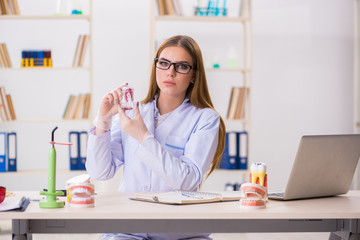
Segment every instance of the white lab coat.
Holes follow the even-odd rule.
[[[157,111],[156,101],[139,105],[139,110],[147,128],[154,136],[147,139],[142,145],[134,138],[122,131],[117,114],[113,119],[113,124],[111,130],[99,136],[94,136],[94,129],[90,129],[87,154],[86,168],[92,179],[103,180],[112,178],[118,169],[123,165],[123,177],[119,189],[121,191],[165,191],[178,189],[185,190],[195,190],[198,186],[209,169],[217,149],[220,119],[219,115],[210,108],[200,109],[190,104],[189,99],[185,99],[181,105],[171,112],[169,116],[155,129],[154,124]],[[133,117],[133,111],[125,112],[129,117]]]

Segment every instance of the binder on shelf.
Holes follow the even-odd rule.
[[[88,133],[85,131],[70,131],[69,134],[69,141],[73,144],[69,146],[70,164],[70,170],[85,170],[86,155],[87,147],[87,141]]]
[[[242,132],[238,132],[237,138],[238,148],[238,154],[239,158],[238,161],[239,165],[239,169],[243,169],[244,170],[248,169],[248,132],[244,131]]]
[[[80,169],[78,170],[86,170],[85,165],[86,162],[87,146],[88,133],[86,131],[83,131],[79,132],[79,144],[80,148],[79,149],[79,153],[80,159],[78,168]]]
[[[238,162],[237,151],[238,153],[237,146],[238,148],[237,139],[237,132],[233,131],[231,132],[226,132],[225,141],[225,146],[221,161],[219,167],[223,169],[238,169]]]
[[[15,132],[10,132],[8,133],[7,134],[7,151],[8,157],[7,155],[8,161],[8,171],[11,172],[17,171],[17,136]]]
[[[6,156],[7,146],[6,148],[7,142],[7,137],[6,132],[0,132],[0,172],[6,172]]]
[[[236,131],[226,132],[225,141],[225,146],[224,150],[219,167],[219,168],[224,169],[239,169],[246,170],[248,167],[248,132],[245,131],[239,132]]]

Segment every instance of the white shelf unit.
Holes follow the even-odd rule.
[[[203,54],[206,70],[209,89],[215,108],[223,118],[225,122],[227,131],[239,131],[246,130],[248,133],[248,148],[249,152],[248,157],[248,169],[250,168],[251,160],[251,99],[252,77],[252,29],[251,6],[251,0],[249,2],[249,14],[247,17],[235,16],[218,17],[208,16],[189,16],[163,15],[159,16],[157,13],[157,0],[151,0],[150,11],[150,62],[153,62],[153,58],[155,54],[159,37],[159,33],[163,30],[164,26],[158,26],[164,24],[169,26],[162,32],[171,32],[168,36],[160,38],[161,41],[173,35],[184,34],[193,37],[199,44]],[[205,58],[207,54],[207,47],[210,48],[219,44],[216,40],[211,39],[212,35],[218,37],[223,32],[221,27],[230,25],[233,27],[231,34],[234,32],[241,32],[235,36],[238,40],[236,44],[239,60],[239,67],[235,69],[230,69],[226,67],[216,68],[209,67]],[[243,86],[248,88],[248,94],[246,106],[246,114],[245,119],[235,120],[226,120],[228,107],[230,100],[231,87]],[[205,182],[203,189],[213,189],[215,182],[220,181],[221,183],[217,183],[215,187],[219,190],[224,190],[220,187],[228,183],[239,183],[248,181],[248,175],[249,171],[239,170],[228,170],[218,169],[210,176],[209,180]],[[202,34],[208,37],[207,44],[197,40],[198,36],[200,40]],[[226,85],[224,91],[219,91],[221,83]],[[171,31],[171,28],[177,28],[179,25],[179,31]],[[224,78],[228,78],[229,81],[216,79],[219,77]],[[181,1],[181,4],[189,4],[189,1]],[[222,40],[228,41],[225,35]],[[216,31],[222,32],[217,35]],[[195,29],[202,29],[198,31]]]
[[[69,131],[87,131],[92,124],[93,114],[91,101],[88,119],[80,119],[68,120],[62,118],[70,94],[90,93],[92,98],[94,92],[93,87],[93,43],[92,39],[93,33],[93,0],[87,0],[84,7],[86,11],[84,15],[51,15],[52,12],[42,14],[10,15],[0,15],[0,29],[6,29],[0,36],[0,42],[6,42],[13,68],[0,68],[0,86],[4,86],[7,94],[11,94],[17,119],[9,121],[0,121],[1,131],[17,133],[17,172],[10,172],[0,173],[0,182],[12,186],[11,190],[37,190],[33,188],[24,188],[20,185],[20,181],[36,180],[36,187],[39,183],[38,177],[43,179],[45,186],[47,182],[48,152],[50,147],[51,131],[57,125],[58,129],[55,133],[55,142],[69,142],[68,135]],[[51,49],[52,55],[53,67],[36,67],[20,68],[20,62],[21,50],[29,48],[36,49]],[[69,147],[57,145],[57,170],[60,180],[83,173],[83,171],[70,171],[69,156]],[[86,34],[90,36],[85,56],[84,67],[72,67],[77,42],[79,34]],[[10,183],[15,176],[24,179],[16,181],[16,185]],[[26,39],[18,37],[18,34],[27,34]],[[42,39],[42,34],[46,32],[46,40]],[[31,102],[30,107],[26,107],[27,102]],[[32,0],[35,5],[37,0]],[[53,1],[55,7],[57,1]],[[23,10],[20,1],[20,9]],[[10,29],[17,29],[15,32]]]

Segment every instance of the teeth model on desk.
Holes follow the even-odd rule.
[[[246,183],[242,184],[240,190],[242,194],[242,198],[240,200],[240,206],[243,208],[251,208],[249,209],[258,208],[265,208],[267,199],[267,184],[266,163],[253,163],[251,166],[251,172],[249,177],[250,183]]]
[[[70,206],[75,207],[93,207],[94,205],[94,196],[93,198],[94,192],[94,185],[89,183],[81,183],[77,184],[74,184],[70,186],[69,191],[69,200]]]
[[[94,207],[94,201],[95,189],[93,184],[91,184],[90,177],[88,174],[85,174],[74,177],[66,182],[66,186],[68,197],[68,201],[71,207],[80,207],[78,208]]]

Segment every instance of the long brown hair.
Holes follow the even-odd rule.
[[[215,112],[208,89],[206,77],[202,55],[200,48],[193,38],[186,36],[182,35],[178,35],[167,39],[160,45],[156,53],[155,58],[159,57],[161,52],[166,48],[172,46],[178,46],[183,48],[191,55],[193,62],[193,68],[195,81],[189,85],[188,89],[186,94],[189,99],[191,104],[199,108],[212,108]],[[218,165],[221,159],[225,144],[225,131],[226,133],[225,125],[223,120],[220,115],[220,123],[218,139],[218,144],[212,164],[210,170],[207,175],[208,177]],[[153,64],[152,67],[150,79],[150,84],[147,96],[141,103],[147,103],[153,101],[155,97],[159,92],[160,90],[156,82],[156,71],[155,64]]]

